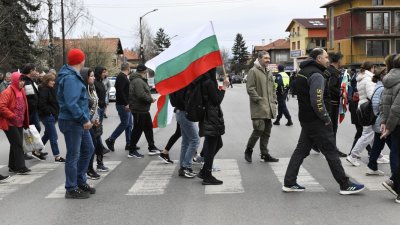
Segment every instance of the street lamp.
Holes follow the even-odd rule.
[[[146,13],[142,16],[140,18],[140,55],[141,63],[144,63],[145,62],[144,51],[143,41],[142,26],[142,21],[143,17],[144,17],[148,14],[156,11],[159,9],[153,9],[153,10]]]

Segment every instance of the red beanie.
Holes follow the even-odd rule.
[[[71,49],[68,53],[68,64],[71,66],[79,64],[85,60],[85,55],[83,51],[75,48],[76,49]]]

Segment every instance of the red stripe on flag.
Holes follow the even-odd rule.
[[[157,112],[154,118],[153,123],[153,128],[158,128],[158,116],[166,102],[166,95],[162,95],[158,98],[157,103]]]
[[[210,53],[198,59],[190,64],[185,70],[180,73],[162,81],[156,84],[156,90],[162,95],[166,95],[172,93],[185,87],[198,77],[206,72],[211,69],[223,64],[220,52],[219,50]]]

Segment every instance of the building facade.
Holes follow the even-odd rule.
[[[271,60],[271,64],[276,64],[276,65],[280,64],[284,65],[287,69],[288,70],[293,70],[293,59],[290,58],[290,43],[288,39],[278,39],[266,45],[256,46],[254,46],[253,51],[253,58],[257,58],[257,53],[261,51],[266,51],[270,54]]]

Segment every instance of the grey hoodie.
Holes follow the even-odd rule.
[[[400,93],[399,95],[400,87],[400,68],[395,68],[389,71],[389,72],[383,79],[384,90],[382,98],[381,106],[382,119],[381,124],[385,124],[387,129],[392,132],[396,129],[396,126],[400,125]]]

